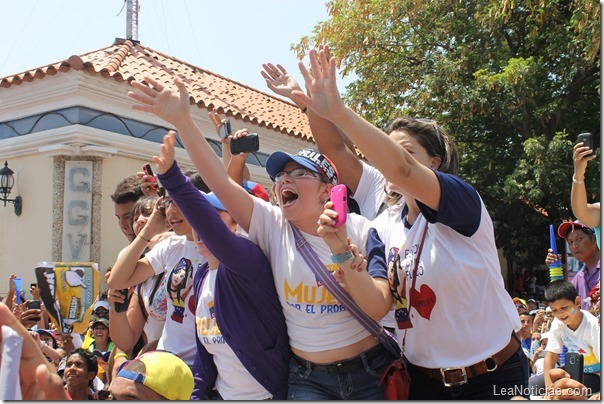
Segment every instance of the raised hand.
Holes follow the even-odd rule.
[[[157,165],[159,174],[164,174],[171,168],[174,163],[175,159],[175,149],[174,149],[176,134],[174,131],[170,131],[164,136],[162,145],[160,148],[160,156],[153,156],[153,160]]]
[[[261,74],[265,80],[268,87],[270,89],[277,94],[289,98],[294,90],[303,91],[299,84],[287,71],[282,65],[278,64],[276,66],[271,63],[262,64],[263,70]]]
[[[190,116],[190,108],[189,95],[185,85],[178,77],[173,78],[176,89],[168,88],[146,75],[144,79],[149,85],[143,83],[138,81],[134,81],[130,84],[135,88],[135,91],[129,91],[128,96],[140,103],[132,105],[132,109],[153,113],[154,114],[175,126],[182,119]]]
[[[310,64],[311,68],[309,70],[300,59],[298,65],[305,80],[305,85],[309,95],[299,90],[294,90],[291,95],[292,100],[299,104],[305,105],[312,110],[318,115],[329,120],[333,120],[342,115],[346,108],[342,101],[337,88],[336,81],[336,62],[330,51],[328,45],[317,51],[313,49],[309,53]]]
[[[588,161],[596,158],[596,154],[592,154],[593,150],[586,146],[582,143],[578,143],[574,145],[573,150],[574,176],[579,181],[584,179],[586,169]]]

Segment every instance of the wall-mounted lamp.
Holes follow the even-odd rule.
[[[14,173],[9,167],[6,160],[3,168],[0,168],[0,201],[3,201],[6,208],[6,202],[12,202],[14,205],[14,211],[17,216],[21,215],[22,209],[22,199],[20,196],[16,196],[15,199],[8,199],[8,195],[9,196],[14,185]]]

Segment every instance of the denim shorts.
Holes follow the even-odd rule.
[[[292,354],[289,364],[289,375],[288,400],[383,400],[384,396],[383,386],[379,386],[380,379],[388,364],[393,360],[393,356],[380,344],[379,344],[351,359],[331,364],[316,364]]]

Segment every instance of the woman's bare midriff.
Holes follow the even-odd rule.
[[[373,336],[369,336],[353,344],[344,347],[323,351],[311,352],[302,351],[292,347],[292,352],[296,355],[311,362],[319,364],[329,364],[329,363],[342,361],[353,358],[363,352],[373,347],[379,343]]]

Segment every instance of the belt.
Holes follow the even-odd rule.
[[[494,371],[505,362],[517,351],[521,344],[515,332],[512,332],[512,336],[508,344],[500,351],[488,358],[482,361],[467,367],[457,367],[439,368],[433,369],[421,367],[416,365],[411,365],[429,377],[443,382],[445,387],[450,387],[465,384],[469,378],[481,375],[485,373]]]
[[[377,345],[351,359],[325,364],[318,364],[302,358],[294,354],[291,355],[297,363],[301,366],[309,368],[313,371],[321,372],[331,374],[338,374],[365,368],[365,364],[361,356],[361,355],[365,355],[366,362],[370,362],[384,355],[386,351],[379,342]]]

